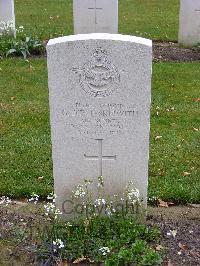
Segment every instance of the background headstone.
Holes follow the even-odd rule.
[[[74,33],[76,34],[95,33],[118,33],[118,0],[73,0],[73,6],[74,28]]]
[[[95,179],[99,176],[104,176],[106,180],[106,193],[110,195],[119,194],[124,190],[129,181],[133,181],[134,185],[139,189],[145,205],[147,198],[148,168],[149,145],[151,82],[152,50],[152,42],[146,39],[129,36],[106,34],[88,34],[64,37],[50,40],[47,46],[48,60],[48,70],[51,122],[52,145],[55,192],[58,197],[57,201],[59,209],[64,200],[69,199],[72,190],[85,178]]]
[[[194,45],[198,43],[200,43],[200,0],[181,0],[180,3],[181,3],[180,8],[179,29],[179,43],[186,45]]]
[[[14,4],[14,0],[0,0],[0,33],[3,32],[4,28],[7,27],[11,26],[10,33],[14,35],[15,35],[15,17]]]

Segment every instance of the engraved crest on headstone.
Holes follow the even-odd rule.
[[[79,83],[81,87],[88,95],[99,98],[105,97],[110,95],[117,89],[118,89],[120,81],[120,75],[118,70],[116,66],[110,62],[107,58],[107,54],[106,50],[105,50],[100,47],[99,47],[93,52],[92,57],[92,59],[88,62],[85,63],[82,68],[74,68],[73,71],[77,74],[79,75]]]

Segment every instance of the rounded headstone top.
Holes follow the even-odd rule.
[[[136,43],[145,45],[151,47],[152,47],[152,41],[149,39],[128,35],[117,34],[101,33],[93,33],[89,34],[85,34],[71,35],[57,38],[51,39],[49,41],[47,45],[48,46],[49,46],[61,43],[68,42],[80,41],[89,40],[109,40],[120,41]]]

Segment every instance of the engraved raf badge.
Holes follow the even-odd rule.
[[[107,52],[101,48],[96,48],[92,55],[92,59],[88,62],[84,64],[82,68],[78,68],[73,69],[74,72],[79,75],[79,82],[81,86],[82,89],[89,95],[93,97],[100,98],[108,96],[112,94],[114,90],[116,90],[119,86],[120,79],[120,75],[116,66],[107,60]]]

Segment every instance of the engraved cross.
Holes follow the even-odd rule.
[[[98,160],[99,164],[99,174],[97,175],[101,176],[103,175],[102,172],[102,168],[103,160],[116,160],[116,155],[112,156],[103,156],[103,139],[97,139],[98,143],[98,146],[99,152],[98,156],[89,156],[85,154],[84,155],[85,159],[88,160]]]
[[[97,10],[101,10],[103,9],[99,7],[98,9],[97,4],[97,0],[93,0],[95,1],[95,7],[90,7],[87,9],[91,10],[95,10],[95,24],[97,24]]]

